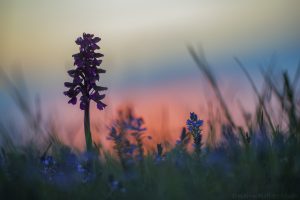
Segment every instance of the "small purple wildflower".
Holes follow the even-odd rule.
[[[41,159],[41,161],[44,167],[48,167],[46,168],[54,166],[56,163],[56,162],[53,158],[52,156],[43,156]]]
[[[129,153],[132,155],[137,148],[137,145],[133,144],[130,144]]]
[[[143,127],[142,127],[144,123],[143,119],[141,118],[136,118],[134,117],[132,112],[130,112],[125,123],[126,123],[125,126],[128,130],[137,131],[139,132],[144,131],[147,129]]]
[[[116,180],[113,175],[110,174],[108,178],[108,184],[111,190],[114,191],[119,191],[123,193],[126,192],[126,187],[125,189],[121,181]]]
[[[186,124],[190,133],[192,134],[194,141],[194,145],[197,153],[200,153],[201,149],[201,142],[202,138],[201,131],[200,127],[203,125],[203,120],[199,120],[197,115],[193,112],[191,112],[190,115],[190,119],[187,120]]]
[[[186,123],[189,131],[192,132],[195,130],[199,130],[199,129],[203,124],[203,120],[198,120],[198,116],[193,112],[191,112],[190,115],[190,119],[188,119]]]
[[[98,67],[103,61],[99,58],[104,56],[102,54],[94,51],[101,48],[96,44],[100,41],[100,37],[96,37],[92,34],[83,33],[83,37],[79,37],[75,42],[80,46],[80,52],[73,55],[74,59],[74,65],[77,66],[76,69],[70,70],[68,72],[69,76],[73,78],[73,82],[65,82],[65,87],[70,88],[63,93],[70,98],[69,103],[75,105],[77,102],[77,97],[79,93],[81,93],[80,102],[80,109],[85,110],[88,106],[90,100],[96,101],[98,109],[102,110],[107,106],[100,100],[104,99],[105,95],[99,93],[108,89],[105,87],[99,86],[95,83],[100,80],[100,74],[106,71]]]
[[[121,143],[122,141],[122,134],[118,134],[116,128],[114,127],[112,127],[110,131],[110,133],[108,137],[107,136],[107,140],[111,140],[116,142],[114,143]]]
[[[57,172],[56,162],[52,156],[45,155],[40,158],[40,159],[42,166],[42,173],[45,177],[47,180],[51,181],[54,177]]]
[[[63,93],[70,98],[69,103],[75,105],[77,102],[77,96],[81,94],[80,99],[80,109],[84,110],[84,125],[86,144],[87,151],[91,152],[93,147],[92,142],[92,136],[90,130],[90,114],[89,109],[91,100],[96,102],[98,110],[102,110],[107,106],[102,101],[106,95],[99,93],[107,89],[106,87],[98,86],[96,82],[100,80],[100,74],[105,72],[105,70],[99,67],[102,62],[100,58],[104,55],[95,51],[101,48],[96,44],[100,41],[100,37],[96,37],[92,34],[83,33],[83,37],[77,37],[76,44],[80,46],[80,52],[73,55],[74,59],[74,64],[76,68],[68,71],[69,76],[73,78],[72,82],[65,82],[64,85],[69,89]]]
[[[80,173],[85,173],[86,171],[86,169],[81,165],[83,164],[78,163],[77,166],[77,172]]]
[[[91,181],[95,180],[96,176],[96,172],[95,174],[92,169],[91,163],[90,161],[95,159],[91,153],[87,154],[86,152],[84,155],[83,153],[82,159],[79,163],[78,161],[76,165],[76,170],[80,178],[80,181],[83,183],[91,182]]]

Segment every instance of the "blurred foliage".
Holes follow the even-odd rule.
[[[262,199],[300,199],[299,187],[300,183],[300,123],[297,87],[300,71],[300,65],[294,78],[289,77],[287,72],[282,73],[281,80],[275,79],[270,72],[272,65],[267,70],[261,69],[264,80],[263,92],[260,92],[255,83],[239,59],[235,58],[238,65],[243,70],[253,89],[257,99],[256,113],[250,114],[241,108],[246,124],[245,128],[238,126],[234,121],[217,82],[203,54],[198,55],[191,46],[190,52],[198,67],[206,76],[214,91],[222,109],[225,121],[221,124],[211,120],[208,125],[208,140],[203,144],[200,154],[189,150],[191,135],[185,128],[178,135],[178,141],[171,149],[163,147],[164,141],[157,145],[157,149],[146,153],[143,146],[146,138],[143,133],[145,129],[141,118],[135,116],[131,109],[119,113],[119,117],[114,122],[108,139],[114,143],[115,155],[102,148],[101,144],[93,144],[98,151],[94,153],[79,152],[63,144],[56,135],[55,131],[45,131],[48,135],[44,140],[43,145],[36,145],[32,141],[20,147],[16,145],[10,135],[11,129],[1,122],[0,127],[0,133],[2,142],[0,157],[0,199],[152,199]],[[38,112],[33,112],[24,96],[20,95],[18,89],[2,70],[1,76],[10,86],[11,93],[20,109],[26,116],[30,129],[26,130],[38,133],[47,130],[54,130],[49,127],[43,127],[42,124],[51,125],[39,122]],[[221,140],[216,142],[217,126],[221,127]],[[274,109],[281,115],[279,120],[273,116]],[[271,108],[270,100],[276,101],[278,106]]]

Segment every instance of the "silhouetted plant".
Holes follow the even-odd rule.
[[[117,119],[113,122],[113,127],[112,127],[109,135],[108,140],[112,140],[114,143],[114,147],[120,160],[122,166],[125,171],[128,171],[130,167],[134,164],[135,158],[143,165],[144,154],[143,139],[143,132],[147,129],[143,125],[144,123],[142,118],[135,117],[131,108],[124,111],[119,111],[119,115]],[[132,136],[135,141],[132,141],[132,138],[129,137]]]
[[[189,131],[193,137],[195,150],[196,153],[199,154],[201,150],[201,148],[202,142],[201,144],[202,138],[201,130],[200,128],[203,124],[203,120],[198,119],[198,117],[195,113],[191,112],[190,114],[190,118],[187,120],[186,124]]]
[[[77,68],[68,71],[69,76],[73,78],[73,82],[65,82],[65,86],[69,89],[63,93],[70,98],[69,103],[75,105],[77,102],[77,97],[80,93],[80,109],[84,110],[84,125],[86,144],[87,151],[92,151],[92,138],[90,128],[90,100],[96,101],[98,110],[102,110],[107,106],[102,101],[106,95],[99,93],[107,89],[106,87],[98,86],[96,82],[100,80],[100,74],[106,71],[100,68],[99,67],[102,61],[99,57],[103,57],[103,54],[95,52],[97,50],[101,48],[96,44],[100,41],[100,37],[96,37],[92,34],[83,33],[83,37],[77,38],[76,43],[79,47],[80,52],[73,55],[74,59],[74,65]]]
[[[108,135],[107,139],[113,141],[114,145],[113,147],[115,150],[120,160],[122,166],[124,170],[127,170],[127,166],[125,157],[124,156],[123,145],[124,147],[124,140],[125,140],[123,132],[118,132],[116,128],[114,127],[112,127],[110,131],[109,136]]]
[[[147,128],[143,127],[144,123],[143,119],[140,117],[135,117],[133,113],[132,109],[128,109],[125,124],[127,131],[130,131],[135,140],[138,152],[137,159],[142,162],[142,161],[144,158],[143,137],[143,133],[146,129]]]

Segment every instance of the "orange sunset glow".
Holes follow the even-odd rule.
[[[25,78],[33,94],[39,94],[45,103],[51,105],[59,99],[58,108],[47,106],[46,110],[58,109],[63,111],[62,107],[68,107],[61,95],[63,82],[68,79],[64,71],[72,68],[73,61],[71,56],[78,51],[74,42],[77,37],[84,32],[92,32],[101,38],[101,50],[104,55],[103,66],[108,74],[101,81],[109,88],[107,98],[115,104],[121,101],[147,103],[147,110],[159,110],[163,107],[171,112],[173,103],[179,104],[186,117],[190,111],[199,107],[207,107],[205,100],[214,98],[202,72],[198,70],[187,50],[188,45],[200,46],[204,49],[207,59],[220,80],[220,85],[229,103],[236,104],[235,98],[246,95],[249,100],[246,104],[255,99],[247,81],[244,75],[233,60],[233,56],[241,57],[246,63],[248,70],[258,81],[259,71],[259,66],[267,66],[269,59],[275,50],[282,55],[282,61],[289,69],[294,70],[297,62],[297,44],[299,32],[298,7],[296,1],[273,1],[271,6],[268,2],[257,1],[244,3],[227,0],[218,4],[207,1],[197,1],[191,0],[186,3],[169,1],[154,1],[143,3],[133,0],[126,3],[118,1],[105,2],[94,0],[87,4],[80,1],[66,1],[58,3],[32,0],[21,2],[13,0],[1,2],[1,23],[4,27],[1,36],[0,56],[1,66],[9,69],[19,64],[23,69]],[[156,129],[160,126],[148,121],[148,126]],[[139,114],[148,113],[140,108],[135,108]],[[3,105],[8,104],[9,99],[3,96]],[[170,121],[170,129],[176,128],[183,125],[173,125]],[[158,111],[156,119],[163,113]],[[90,10],[82,14],[81,10]],[[154,102],[150,107],[148,102]],[[108,105],[109,109],[115,105]],[[6,106],[2,106],[5,112]]]

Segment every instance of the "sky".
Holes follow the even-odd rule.
[[[227,101],[234,104],[242,99],[246,107],[252,105],[251,100],[255,100],[248,83],[242,73],[233,60],[233,55],[241,58],[257,83],[261,81],[259,66],[267,66],[271,56],[276,51],[281,68],[286,69],[293,73],[299,60],[300,40],[300,3],[296,0],[263,0],[243,1],[225,0],[221,1],[211,0],[153,0],[149,1],[133,0],[85,0],[0,0],[0,66],[8,71],[17,65],[21,66],[26,80],[32,94],[40,94],[45,112],[59,112],[66,123],[80,123],[81,114],[78,108],[67,104],[67,100],[62,94],[64,81],[68,80],[65,70],[73,68],[72,55],[79,50],[73,41],[84,32],[93,33],[102,38],[100,44],[103,55],[103,66],[107,71],[102,80],[102,84],[109,87],[106,100],[109,105],[107,111],[111,116],[120,107],[126,104],[132,104],[137,113],[144,116],[151,131],[159,133],[167,126],[171,130],[179,130],[190,111],[196,111],[205,116],[208,102],[213,102],[213,94],[202,73],[197,68],[187,50],[187,46],[192,45],[197,49],[202,48],[217,77]],[[0,109],[4,112],[10,109],[11,101],[4,92],[0,92]],[[108,116],[95,111],[96,116]],[[168,118],[169,122],[162,122],[164,118]],[[168,117],[163,113],[168,113]]]

